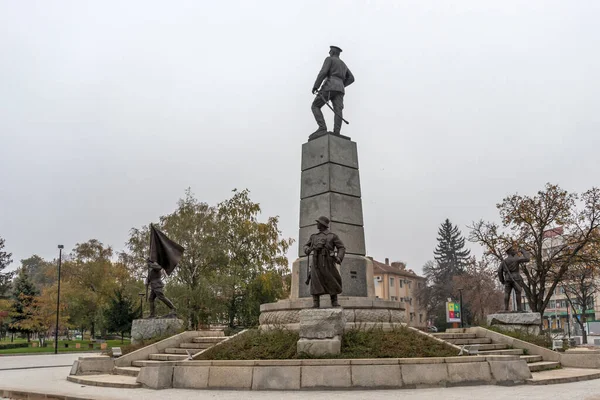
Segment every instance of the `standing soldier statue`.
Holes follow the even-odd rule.
[[[324,117],[321,108],[326,104],[330,107],[327,101],[331,100],[335,116],[333,133],[339,136],[341,129],[342,121],[348,122],[343,119],[343,100],[345,92],[345,88],[354,82],[354,77],[346,65],[339,57],[342,50],[336,46],[330,46],[329,57],[326,58],[314,84],[312,92],[316,97],[312,104],[312,111],[318,125],[318,129],[309,137],[311,138],[319,136],[326,133],[327,129]]]
[[[310,293],[313,298],[313,308],[320,308],[320,295],[330,294],[332,307],[339,307],[337,296],[342,292],[342,278],[337,268],[336,264],[341,264],[345,254],[345,249],[344,245],[337,235],[329,231],[329,219],[321,215],[316,221],[319,232],[311,235],[309,241],[305,244],[304,249],[305,254],[309,257],[309,265],[313,264],[308,274],[307,284],[310,284]]]
[[[520,264],[524,264],[530,261],[529,253],[521,247],[518,252],[512,245],[505,251],[508,255],[501,263],[498,269],[498,277],[500,281],[504,286],[504,301],[505,311],[509,311],[509,303],[511,291],[514,289],[514,294],[518,312],[522,311],[521,297],[522,289],[524,282],[520,274]]]

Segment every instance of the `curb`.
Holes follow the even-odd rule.
[[[9,398],[7,399],[26,400],[53,399],[54,400],[95,400],[90,397],[80,397],[67,395],[53,394],[49,394],[37,392],[31,392],[20,390],[0,389],[0,397]]]

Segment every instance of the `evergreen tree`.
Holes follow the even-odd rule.
[[[464,248],[465,244],[465,239],[462,235],[457,226],[453,225],[447,218],[438,229],[438,245],[434,251],[435,259],[439,265],[444,277],[450,279],[454,276],[464,273],[465,269],[469,262],[470,250]]]
[[[107,331],[118,332],[121,336],[121,342],[123,343],[125,333],[131,331],[132,322],[140,313],[139,307],[136,309],[131,299],[125,296],[124,295],[122,290],[117,290],[114,297],[110,299],[108,307],[105,311],[105,320]]]
[[[12,319],[10,326],[11,329],[28,334],[28,339],[32,330],[28,328],[29,322],[33,317],[31,310],[34,299],[39,293],[29,276],[25,268],[21,268],[13,283],[11,315]]]
[[[0,237],[0,298],[8,297],[10,288],[10,283],[13,273],[11,272],[2,272],[12,261],[11,256],[13,254],[3,251],[5,244],[5,240]]]

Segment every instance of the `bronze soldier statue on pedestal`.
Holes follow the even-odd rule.
[[[164,284],[161,278],[163,268],[158,264],[150,260],[147,260],[148,266],[148,274],[146,282],[146,285],[150,287],[151,292],[148,300],[150,308],[150,315],[146,318],[156,318],[155,307],[155,299],[157,298],[163,302],[170,309],[170,313],[161,318],[176,318],[176,309],[172,302],[163,293]]]
[[[311,108],[319,128],[309,137],[312,138],[327,133],[327,129],[324,117],[321,109],[328,101],[332,102],[335,116],[333,134],[340,135],[343,118],[343,100],[345,92],[345,88],[354,82],[354,77],[346,65],[339,57],[342,50],[336,46],[330,46],[329,57],[326,58],[314,84],[312,91],[316,96]]]
[[[330,221],[327,217],[321,216],[316,221],[319,232],[312,235],[304,247],[304,252],[309,258],[309,265],[312,265],[308,275],[307,284],[310,284],[310,293],[313,298],[313,308],[320,308],[320,296],[326,294],[330,295],[332,307],[340,307],[337,297],[342,291],[342,278],[337,268],[336,264],[341,264],[345,254],[345,246],[336,234],[329,231],[329,225]]]
[[[512,246],[505,251],[508,255],[501,263],[498,269],[498,277],[500,281],[504,286],[505,290],[504,297],[504,301],[505,311],[509,311],[509,303],[511,291],[514,289],[516,303],[518,312],[522,311],[521,297],[522,289],[524,282],[520,274],[520,265],[530,261],[530,257],[528,252],[522,248],[518,251]]]

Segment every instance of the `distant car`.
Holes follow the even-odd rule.
[[[428,332],[432,332],[434,333],[438,332],[438,331],[437,327],[433,326],[429,326],[431,327],[428,327]]]

